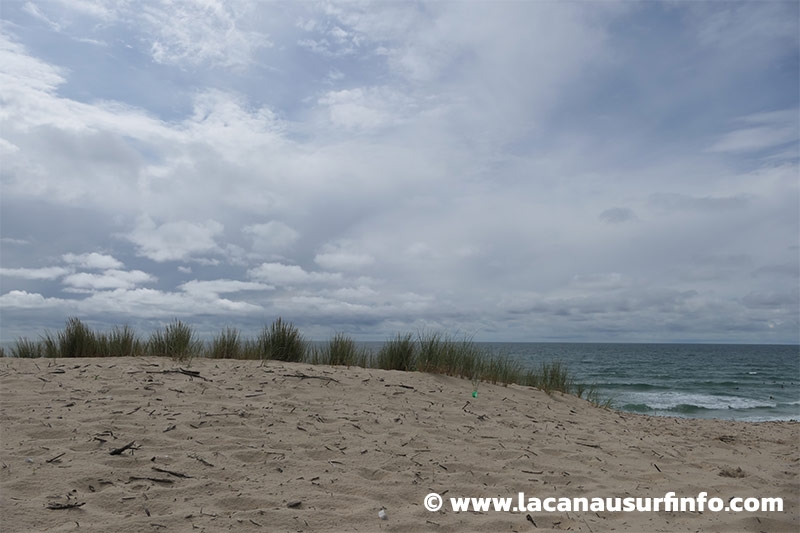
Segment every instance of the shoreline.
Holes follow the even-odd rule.
[[[481,530],[666,531],[788,531],[800,528],[800,422],[751,422],[654,416],[603,409],[570,395],[548,394],[528,387],[481,384],[474,399],[470,380],[432,374],[290,363],[196,358],[183,364],[164,358],[0,359],[2,450],[2,517],[11,530],[67,531],[79,524],[82,531],[184,529],[264,531],[477,531]],[[662,497],[669,491],[688,497],[704,491],[715,497],[783,497],[784,512],[704,513],[537,513],[535,529],[523,513],[425,511],[422,498],[432,491],[460,497],[516,496],[519,492],[544,497]],[[84,503],[75,509],[47,510],[49,504]],[[130,448],[114,456],[108,452],[132,442]],[[384,506],[389,520],[377,518]]]

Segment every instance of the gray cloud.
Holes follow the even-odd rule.
[[[635,220],[636,216],[633,210],[629,208],[619,207],[605,209],[598,217],[603,221],[612,224],[617,224]]]
[[[370,339],[420,327],[438,327],[498,340],[668,340],[797,342],[798,312],[791,291],[797,286],[798,189],[797,6],[792,4],[688,5],[609,3],[582,5],[536,3],[412,4],[208,2],[203,7],[156,2],[138,11],[124,3],[47,2],[31,8],[10,3],[0,27],[0,74],[5,98],[0,122],[1,340],[58,325],[74,313],[94,324],[129,321],[148,329],[176,315],[196,321],[205,333],[230,322],[252,331],[281,314],[321,338],[342,330]]]
[[[654,207],[668,211],[690,211],[695,210],[702,211],[745,208],[749,200],[746,196],[728,197],[694,197],[687,195],[676,193],[653,193],[649,199],[649,204]]]

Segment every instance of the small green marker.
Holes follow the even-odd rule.
[[[478,391],[476,390],[475,389],[472,393],[472,397],[475,398],[477,398],[478,394]]]

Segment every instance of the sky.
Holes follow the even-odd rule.
[[[337,2],[54,0],[2,0],[0,15],[0,341],[57,330],[73,315],[99,331],[127,323],[144,334],[180,318],[206,338],[231,325],[250,337],[278,317],[294,323],[308,339],[326,340],[339,331],[361,340],[384,340],[399,332],[436,331],[488,341],[800,343],[800,6],[799,2]]]

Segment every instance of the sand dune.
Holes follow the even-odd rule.
[[[648,417],[599,409],[577,398],[520,387],[482,384],[475,399],[470,381],[436,375],[270,362],[195,360],[188,367],[163,358],[0,360],[2,449],[0,457],[2,531],[551,531],[797,531],[800,527],[800,423],[739,423]],[[521,491],[528,497],[661,497],[670,490],[687,497],[705,491],[712,497],[784,497],[785,512],[652,512],[648,513],[578,512],[528,513],[427,511],[422,500],[431,491],[454,497],[515,497]],[[378,518],[384,507],[388,520]]]

